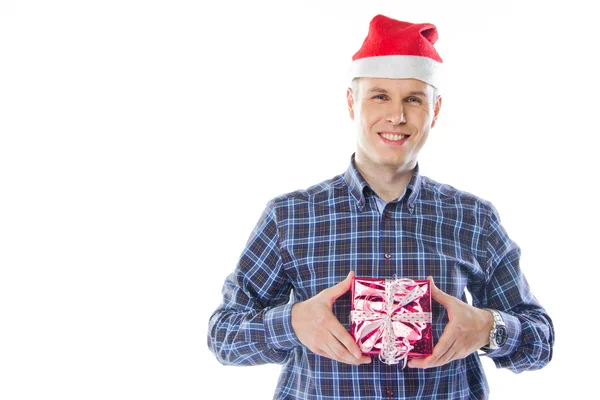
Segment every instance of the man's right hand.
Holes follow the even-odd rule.
[[[358,346],[352,337],[332,312],[332,306],[336,299],[344,294],[350,289],[354,272],[350,271],[346,279],[334,286],[324,290],[315,296],[305,301],[297,303],[291,308],[292,326],[300,342],[317,354],[343,363],[357,365],[371,363],[371,358],[362,354]]]

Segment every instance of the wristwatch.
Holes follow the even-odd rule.
[[[494,320],[492,328],[490,332],[489,343],[485,348],[492,350],[498,349],[506,343],[508,335],[507,327],[503,320],[501,314],[497,310],[485,308],[488,311],[492,313]]]

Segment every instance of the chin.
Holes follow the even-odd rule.
[[[393,167],[397,167],[401,166],[405,164],[405,160],[402,158],[386,157],[382,157],[380,160],[380,164],[383,165]]]

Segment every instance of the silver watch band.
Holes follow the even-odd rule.
[[[489,335],[489,343],[486,347],[492,350],[497,349],[503,345],[506,341],[507,337],[506,325],[503,320],[501,315],[498,311],[493,309],[486,308],[484,309],[492,313],[494,320],[492,328]]]

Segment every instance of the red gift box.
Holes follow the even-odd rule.
[[[430,356],[433,349],[430,282],[426,280],[355,278],[352,284],[352,304],[350,332],[364,354],[378,354],[381,361],[387,364],[396,364],[402,361],[405,367],[409,358]]]

